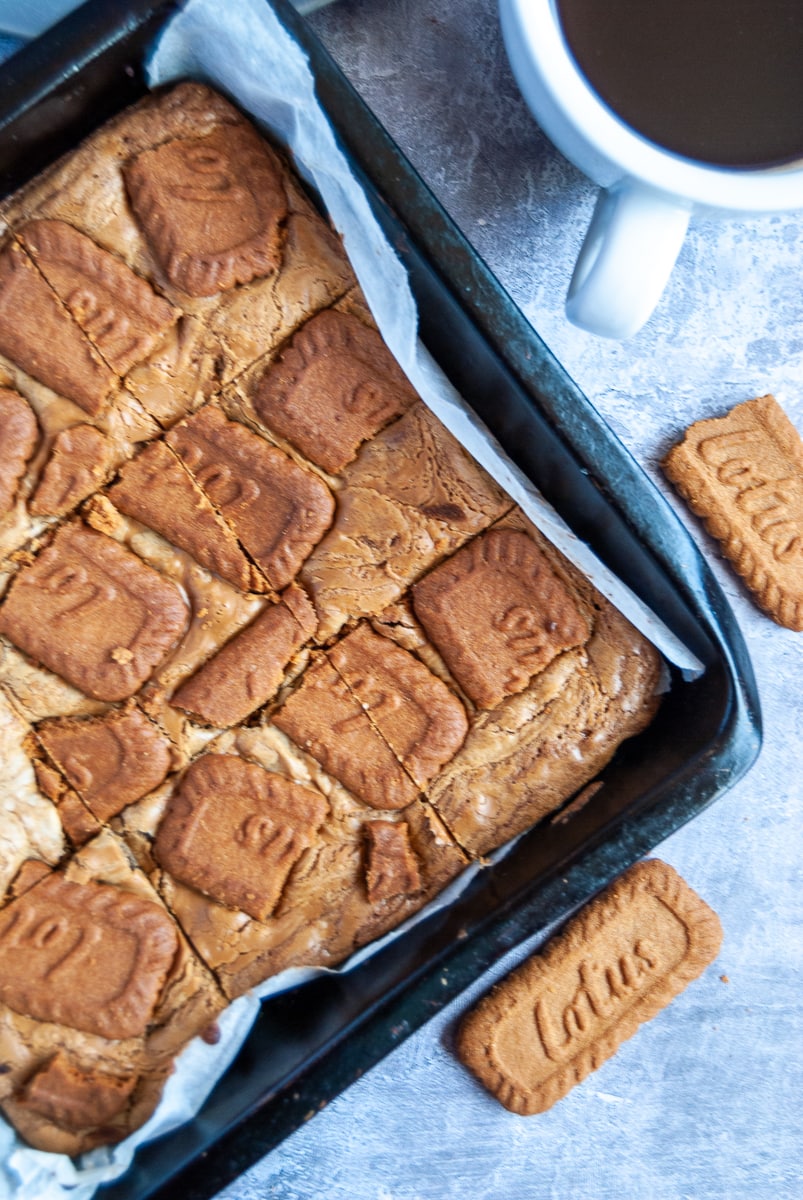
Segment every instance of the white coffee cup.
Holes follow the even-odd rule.
[[[762,169],[712,166],[676,155],[641,136],[602,102],[575,62],[564,40],[554,0],[500,0],[501,27],[512,70],[524,97],[541,128],[564,155],[603,189],[577,261],[566,299],[566,315],[575,324],[594,333],[621,339],[636,333],[651,314],[664,289],[680,250],[692,211],[744,214],[770,213],[803,207],[803,161]]]

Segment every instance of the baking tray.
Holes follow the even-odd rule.
[[[729,788],[753,763],[760,746],[760,714],[753,672],[741,634],[719,586],[682,524],[547,348],[428,190],[297,13],[283,0],[271,0],[277,15],[309,56],[323,104],[387,235],[403,260],[419,306],[421,340],[514,460],[535,482],[577,534],[643,599],[702,661],[706,671],[692,682],[672,670],[672,687],[650,729],[624,745],[603,773],[605,787],[566,822],[547,819],[520,840],[502,861],[479,873],[458,901],[424,920],[350,972],[320,979],[266,1001],[241,1053],[192,1122],[141,1149],[124,1178],[98,1191],[101,1200],[144,1200],[148,1197],[206,1200],[278,1143],[458,994],[511,947],[566,915]],[[154,0],[91,0],[5,64],[0,112],[0,192],[6,195],[145,90],[142,66],[148,47],[177,4]]]

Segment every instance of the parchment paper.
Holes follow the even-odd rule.
[[[533,522],[686,676],[695,677],[703,669],[699,662],[649,609],[590,552],[507,457],[456,392],[417,338],[417,314],[404,269],[386,240],[350,170],[316,98],[314,84],[306,59],[263,0],[240,0],[232,5],[215,0],[191,0],[165,28],[147,66],[151,87],[182,78],[202,79],[223,91],[293,153],[299,171],[318,191],[345,245],[361,287],[384,338],[422,399],[461,443],[523,509]],[[67,1157],[29,1149],[0,1120],[0,1200],[88,1200],[100,1184],[121,1176],[130,1164],[137,1146],[186,1122],[199,1110],[214,1084],[230,1064],[251,1028],[262,998],[317,973],[291,969],[233,1003],[220,1017],[221,1039],[214,1047],[195,1039],[180,1056],[155,1115],[142,1128],[118,1146],[93,1151],[75,1162]],[[346,972],[416,920],[453,900],[480,868],[471,866],[426,909],[382,940],[364,948],[338,969]],[[509,844],[487,861],[492,862],[509,850]]]

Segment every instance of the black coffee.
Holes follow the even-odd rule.
[[[643,136],[678,154],[722,166],[760,167],[803,159],[803,0],[554,0],[565,37],[574,58],[594,89],[614,112]]]

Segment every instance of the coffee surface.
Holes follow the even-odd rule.
[[[594,89],[617,115],[648,139],[682,156],[723,166],[760,167],[803,160],[803,2],[795,0],[634,0],[556,0],[557,13],[571,53]]]

